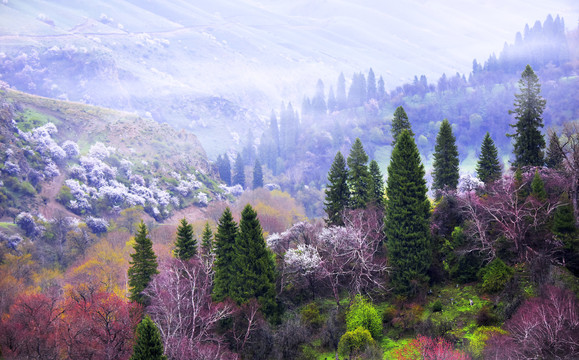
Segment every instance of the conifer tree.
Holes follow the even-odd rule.
[[[133,353],[130,360],[166,360],[167,358],[164,354],[163,346],[160,331],[148,315],[146,315],[136,328],[136,341],[133,348]]]
[[[575,220],[573,208],[567,192],[563,192],[560,196],[559,201],[562,205],[556,209],[553,219],[553,225],[552,229],[555,234],[562,236],[567,236],[575,233],[577,229],[575,224]],[[577,242],[576,238],[573,242]]]
[[[331,113],[337,110],[338,110],[336,97],[335,97],[333,89],[333,87],[330,87],[329,93],[328,96],[328,100],[327,104],[328,112]]]
[[[338,151],[331,166],[328,176],[328,185],[325,191],[325,199],[324,203],[327,216],[326,222],[328,226],[335,225],[343,225],[343,221],[341,216],[344,209],[348,207],[350,198],[350,192],[348,186],[348,172],[346,168],[346,162],[342,154]]]
[[[208,256],[212,255],[213,251],[213,235],[209,222],[206,222],[202,234],[202,240],[201,245],[202,251],[204,256]]]
[[[414,137],[408,117],[403,107],[399,106],[395,111],[393,115],[393,119],[391,125],[391,134],[393,139],[392,146],[394,147],[396,143],[397,139],[401,132],[405,129],[409,131],[411,136]]]
[[[130,294],[129,299],[140,304],[146,304],[148,298],[142,293],[149,283],[153,275],[158,274],[158,269],[157,258],[152,247],[152,242],[148,235],[148,231],[146,226],[141,219],[135,239],[134,247],[135,253],[131,255],[132,260],[129,262],[130,266],[128,270],[128,282]]]
[[[545,164],[548,168],[555,169],[560,169],[562,166],[564,158],[564,154],[557,134],[553,131],[550,135],[549,142],[549,146],[546,151]]]
[[[384,184],[383,177],[378,164],[375,160],[372,160],[369,165],[369,170],[372,181],[371,186],[372,191],[371,194],[370,202],[374,203],[377,207],[383,208],[384,204]]]
[[[237,274],[234,264],[234,260],[237,254],[235,244],[235,240],[238,230],[237,224],[234,220],[230,209],[226,208],[218,222],[217,231],[215,235],[215,244],[214,249],[216,257],[214,265],[214,284],[212,292],[212,296],[213,300],[218,302],[223,300],[228,297],[232,297],[232,283]]]
[[[371,177],[367,167],[368,157],[359,138],[357,138],[352,146],[347,162],[349,168],[348,177],[348,183],[350,190],[350,206],[352,209],[365,208],[371,196]]]
[[[544,183],[537,169],[535,172],[533,179],[531,183],[531,195],[537,199],[542,201],[546,199],[547,195]]]
[[[546,103],[540,94],[540,85],[539,80],[530,65],[527,65],[521,76],[519,83],[520,93],[515,95],[514,110],[509,111],[510,114],[515,114],[516,124],[510,126],[515,129],[515,133],[506,135],[514,139],[514,151],[515,159],[512,165],[521,167],[528,166],[542,166],[544,162],[544,156],[543,152],[546,144],[543,135],[539,129],[544,126],[542,116]]]
[[[262,168],[261,164],[257,158],[254,165],[253,174],[253,189],[255,189],[263,187],[263,175]]]
[[[314,112],[319,115],[320,114],[325,114],[327,109],[325,98],[324,85],[322,80],[320,79],[319,78],[316,87],[316,93],[312,100],[312,101],[311,105]]]
[[[488,132],[486,132],[481,148],[481,152],[477,163],[476,170],[479,180],[486,184],[490,183],[497,180],[501,177],[501,168],[498,156],[498,152],[493,141]]]
[[[343,74],[344,73],[340,73],[337,84],[336,95],[337,110],[343,110],[347,105],[347,98],[346,91],[345,78]]]
[[[179,259],[185,261],[190,259],[194,257],[197,253],[197,241],[194,236],[193,227],[191,224],[190,225],[184,217],[180,223],[177,229],[177,237],[175,243],[174,256]]]
[[[245,177],[244,166],[245,168],[244,162],[240,154],[238,153],[235,163],[234,170],[233,185],[237,185],[238,184],[245,188]]]
[[[367,100],[373,99],[377,99],[377,92],[375,75],[371,67],[368,74],[367,83],[367,90],[366,92]]]
[[[397,293],[404,294],[413,294],[418,290],[417,286],[426,282],[428,278],[426,274],[431,262],[430,234],[428,224],[429,211],[430,205],[426,195],[427,191],[424,167],[421,162],[419,152],[413,138],[408,130],[403,130],[398,139],[392,155],[388,169],[387,192],[385,229],[389,260],[393,268],[391,283]]]
[[[378,81],[377,94],[377,96],[379,101],[384,101],[386,97],[385,84],[385,83],[382,76],[381,75]]]
[[[235,247],[236,255],[234,259],[234,265],[237,271],[233,282],[232,297],[239,305],[248,302],[251,298],[256,298],[261,306],[263,313],[272,319],[278,315],[278,307],[276,302],[275,281],[275,264],[271,253],[268,249],[263,235],[263,231],[256,213],[248,203],[241,214],[241,218],[239,226],[239,231],[236,237]]]
[[[219,155],[216,161],[216,164],[218,168],[219,175],[221,179],[227,186],[231,186],[231,167],[228,155],[224,154],[223,156]]]
[[[459,177],[459,161],[458,152],[456,144],[456,139],[452,132],[452,128],[447,119],[444,119],[440,127],[436,140],[433,167],[433,189],[441,190],[445,188],[453,190],[457,188]]]

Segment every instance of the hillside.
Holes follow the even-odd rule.
[[[169,216],[172,210],[187,206],[195,201],[204,205],[211,198],[220,197],[222,192],[212,180],[212,171],[202,147],[195,136],[183,130],[178,131],[166,124],[160,124],[151,119],[124,112],[75,103],[44,98],[4,88],[0,93],[3,106],[2,123],[3,147],[0,154],[3,160],[2,178],[3,184],[3,215],[15,217],[21,211],[37,212],[49,216],[53,215],[55,209],[67,209],[78,215],[106,216],[109,212],[140,205],[152,216],[159,219]]]

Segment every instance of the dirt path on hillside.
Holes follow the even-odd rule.
[[[71,212],[67,209],[61,204],[56,201],[56,197],[58,194],[66,178],[64,173],[53,179],[50,183],[45,183],[42,188],[40,195],[42,199],[46,199],[44,204],[42,202],[37,211],[41,214],[47,219],[53,218],[56,214],[60,212],[69,217],[79,218],[78,216]]]

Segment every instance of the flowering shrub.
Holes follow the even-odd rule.
[[[101,234],[107,232],[109,224],[106,220],[99,218],[92,217],[88,217],[84,220],[88,228],[95,234]]]
[[[458,350],[453,349],[452,345],[446,340],[441,338],[433,339],[429,337],[419,336],[417,338],[411,341],[402,348],[394,351],[393,356],[395,360],[419,360],[426,359],[433,360],[437,359],[454,360],[469,360],[470,356]]]
[[[65,152],[68,158],[76,158],[80,153],[78,145],[73,141],[69,140],[67,140],[62,144],[62,148]]]

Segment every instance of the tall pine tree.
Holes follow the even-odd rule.
[[[184,217],[180,223],[177,229],[177,235],[175,243],[174,256],[181,260],[188,260],[194,257],[197,253],[197,241],[194,236],[193,227],[191,224],[190,225]]]
[[[369,165],[369,170],[370,176],[372,180],[371,186],[372,192],[371,190],[370,202],[374,204],[380,208],[384,208],[384,184],[383,177],[378,164],[375,160],[372,160]]]
[[[251,298],[256,298],[261,306],[263,313],[271,319],[275,319],[278,315],[278,306],[276,302],[275,281],[275,265],[272,254],[268,249],[263,235],[263,231],[256,213],[248,203],[241,214],[241,218],[235,244],[236,257],[234,259],[234,265],[237,271],[233,282],[232,297],[237,303],[242,304],[248,302]]]
[[[254,165],[253,174],[253,179],[252,183],[253,187],[251,188],[255,189],[263,187],[263,173],[261,164],[257,158]]]
[[[213,235],[209,222],[206,222],[202,233],[202,237],[201,248],[204,256],[211,256],[213,252]]]
[[[444,119],[440,127],[436,140],[433,167],[433,189],[440,190],[447,188],[454,191],[457,187],[459,178],[459,156],[456,144],[456,139],[452,132],[452,128],[447,119]]]
[[[342,225],[344,224],[341,216],[344,209],[349,206],[350,193],[348,185],[348,172],[346,168],[346,162],[342,154],[338,151],[331,166],[328,176],[328,185],[325,191],[325,199],[324,203],[327,216],[326,222],[328,226],[335,225]]]
[[[549,145],[546,151],[545,164],[548,167],[552,169],[561,169],[563,162],[564,158],[564,154],[558,137],[556,132],[552,131],[550,135],[549,141]]]
[[[234,266],[234,261],[237,255],[235,241],[238,230],[237,224],[234,220],[230,209],[226,208],[221,217],[218,224],[215,236],[215,245],[214,249],[216,257],[214,265],[214,284],[212,292],[212,296],[213,300],[218,302],[223,300],[228,297],[232,297],[232,284],[237,274],[236,270]]]
[[[488,184],[497,180],[502,176],[502,172],[498,156],[498,151],[489,133],[487,132],[484,137],[478,162],[477,163],[476,170],[479,180],[486,184]]]
[[[136,328],[136,341],[133,348],[133,353],[130,360],[166,360],[167,358],[164,354],[164,350],[160,332],[155,323],[151,319],[148,314],[143,319]]]
[[[131,255],[132,260],[129,262],[130,266],[128,270],[128,282],[130,294],[129,299],[140,304],[147,304],[148,298],[142,293],[149,283],[153,275],[158,274],[158,269],[157,258],[152,247],[152,242],[148,235],[148,231],[146,226],[142,220],[139,225],[135,240],[134,246],[135,253]]]
[[[219,155],[216,162],[218,167],[218,171],[221,179],[227,186],[231,186],[231,167],[229,159],[229,156],[225,153],[222,158],[221,155]]]
[[[399,106],[395,111],[393,115],[393,119],[391,125],[391,134],[393,139],[392,146],[394,147],[396,143],[397,139],[401,132],[405,129],[409,131],[411,136],[414,137],[414,134],[411,129],[411,125],[409,121],[408,117],[403,107]]]
[[[372,190],[370,186],[372,181],[367,165],[368,157],[359,138],[356,138],[348,157],[347,162],[349,168],[348,177],[348,183],[350,190],[350,206],[352,209],[365,208],[371,196],[370,191]]]
[[[515,129],[515,133],[506,135],[513,138],[514,151],[515,159],[512,166],[543,166],[544,160],[544,156],[543,152],[546,145],[543,135],[540,130],[544,126],[542,116],[546,103],[540,94],[541,85],[537,76],[534,72],[530,65],[527,65],[521,76],[519,83],[519,87],[520,93],[515,94],[514,110],[508,112],[515,115],[516,124],[510,126]]]
[[[343,74],[344,73],[340,73],[339,77],[338,77],[336,93],[337,110],[342,110],[346,108],[347,106],[347,100],[346,89],[345,78]]]
[[[372,99],[377,99],[377,92],[375,75],[371,67],[368,74],[367,83],[367,89],[366,93],[367,99],[368,101]]]
[[[393,268],[391,282],[396,292],[402,294],[414,294],[419,291],[419,286],[425,283],[428,278],[426,273],[430,266],[431,260],[430,234],[428,224],[430,204],[426,195],[427,191],[426,182],[424,178],[425,173],[418,150],[413,138],[408,130],[403,130],[398,139],[392,154],[388,170],[385,230],[386,235],[389,260]]]
[[[241,185],[244,189],[245,187],[245,173],[244,169],[245,167],[244,162],[242,156],[238,154],[235,162],[234,169],[233,185]]]

